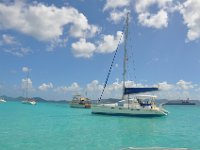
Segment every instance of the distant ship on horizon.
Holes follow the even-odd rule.
[[[171,100],[164,104],[165,105],[196,105],[196,103],[189,100],[189,98],[186,99],[188,100],[180,100],[182,99],[176,100]]]

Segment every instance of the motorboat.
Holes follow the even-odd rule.
[[[91,103],[89,99],[89,98],[84,97],[80,95],[75,95],[70,103],[70,107],[75,108],[91,108]]]

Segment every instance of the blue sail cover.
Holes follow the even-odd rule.
[[[129,94],[134,94],[147,92],[158,91],[158,88],[154,87],[149,88],[147,87],[142,88],[144,87],[140,88],[125,88],[124,91],[124,95]]]

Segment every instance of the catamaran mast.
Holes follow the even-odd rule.
[[[26,89],[25,93],[26,91],[25,95],[26,99],[28,99],[28,95],[29,85],[29,71],[27,72],[26,83],[26,87],[25,91]]]
[[[112,62],[109,69],[104,85],[103,89],[100,96],[99,101],[100,101],[103,95],[105,88],[106,88],[109,77],[110,76],[114,61],[119,48],[119,46],[121,42],[123,36],[125,33],[125,43],[124,50],[125,48],[124,58],[124,62],[123,69],[124,67],[123,72],[123,90],[122,99],[124,96],[125,86],[125,82],[126,66],[126,61],[127,55],[126,44],[128,36],[128,24],[129,20],[128,22],[129,13],[127,13],[127,17],[125,27],[123,30],[123,34],[121,36],[116,49],[114,55],[113,60],[112,58]]]
[[[124,35],[124,41],[125,39],[124,46],[124,54],[123,69],[123,90],[122,99],[124,99],[125,84],[126,78],[126,68],[127,54],[127,45],[128,33],[128,29],[129,17],[129,13],[127,13],[126,23]]]

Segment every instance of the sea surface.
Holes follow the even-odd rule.
[[[126,147],[182,147],[200,150],[200,106],[164,106],[171,113],[165,117],[148,118],[109,116],[95,115],[91,114],[91,109],[70,108],[68,104],[60,103],[39,103],[35,106],[24,104],[20,102],[9,102],[5,103],[0,103],[0,150],[119,150]]]

